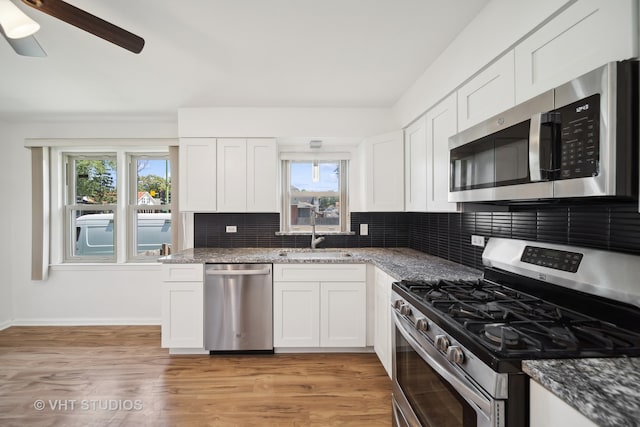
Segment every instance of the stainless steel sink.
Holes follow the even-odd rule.
[[[322,259],[339,258],[350,257],[353,255],[351,253],[342,251],[287,251],[285,252],[280,252],[278,256],[285,257],[291,259]]]

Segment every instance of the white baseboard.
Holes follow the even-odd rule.
[[[117,319],[108,318],[104,319],[86,318],[87,319],[70,318],[66,319],[62,318],[53,318],[45,319],[16,319],[9,325],[18,326],[126,326],[161,325],[161,318],[151,318],[147,319],[143,318],[125,319],[115,318]]]
[[[371,347],[277,347],[273,349],[275,353],[373,353],[375,348]]]
[[[205,355],[209,355],[209,351],[201,348],[169,348],[169,354],[172,355],[185,355],[194,354]]]
[[[9,320],[6,321],[1,323],[0,324],[0,331],[8,328],[12,326],[13,324],[13,322]]]

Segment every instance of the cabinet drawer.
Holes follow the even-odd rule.
[[[163,264],[163,278],[165,282],[203,282],[204,278],[203,272],[204,264]]]
[[[274,281],[291,282],[341,282],[362,281],[366,280],[366,264],[274,264]]]

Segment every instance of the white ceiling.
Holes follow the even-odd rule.
[[[74,5],[143,37],[147,42],[141,54],[136,55],[13,0],[22,10],[42,25],[36,37],[49,56],[45,58],[20,57],[0,37],[0,115],[11,117],[47,114],[175,114],[178,108],[227,106],[266,107],[391,107],[489,0],[116,0],[68,0]]]

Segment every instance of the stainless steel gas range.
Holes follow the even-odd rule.
[[[637,284],[640,276],[640,257],[591,249],[510,239],[490,238],[483,254],[484,278],[477,281],[397,281],[392,286],[393,342],[393,414],[395,426],[430,426],[437,427],[464,426],[519,427],[528,425],[528,378],[521,370],[521,360],[595,357],[640,356],[640,288]]]

